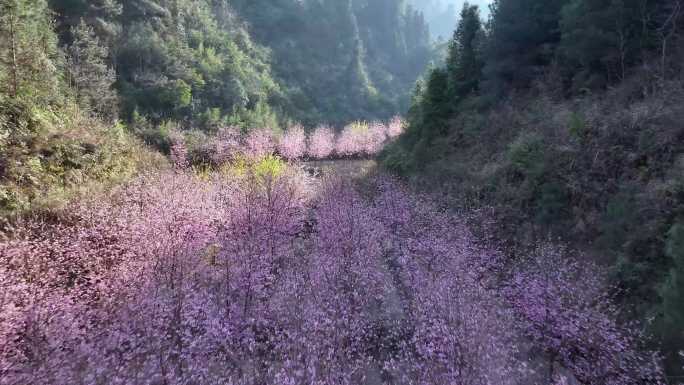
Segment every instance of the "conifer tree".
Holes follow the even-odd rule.
[[[569,72],[573,75],[576,87],[585,87],[594,88],[604,86],[609,82],[623,80],[627,75],[628,69],[641,59],[643,50],[654,44],[653,17],[649,15],[655,9],[653,0],[594,1],[580,0],[573,0],[563,7],[561,22],[562,39],[559,52],[563,62],[570,68]]]
[[[88,26],[82,18],[80,23],[72,29],[73,42],[68,48],[67,67],[71,84],[75,89],[79,102],[84,108],[91,109],[94,114],[111,120],[116,118],[118,96],[112,88],[117,76],[114,71],[107,63],[109,54],[107,48],[101,44],[92,27]]]
[[[487,82],[486,86],[488,92],[494,95],[501,95],[511,87],[521,89],[529,86],[532,80],[539,76],[544,66],[549,64],[554,58],[556,49],[561,37],[559,29],[560,10],[570,0],[495,0],[491,7],[491,20],[488,33],[489,37],[486,52],[486,65],[484,71]]]
[[[483,39],[483,34],[482,23],[480,19],[478,6],[470,4],[466,2],[461,12],[461,18],[459,24],[449,45],[449,49],[447,61],[447,69],[449,77],[449,93],[451,98],[455,100],[461,99],[468,94],[478,90],[480,81],[482,76],[482,70],[483,64],[480,45]]]
[[[46,0],[0,0],[0,71],[1,81],[6,85],[1,91],[12,98],[19,98],[41,102],[47,102],[56,95],[58,83],[57,70],[58,57],[56,45],[56,36],[53,31]]]

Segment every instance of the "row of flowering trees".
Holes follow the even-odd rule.
[[[386,123],[376,122],[356,122],[347,126],[339,133],[327,126],[319,126],[308,134],[301,125],[292,125],[279,135],[268,129],[254,129],[243,135],[238,128],[228,127],[220,129],[216,136],[203,145],[200,150],[202,161],[220,165],[239,157],[259,159],[269,155],[277,154],[286,160],[345,158],[361,158],[377,155],[389,141],[393,140],[402,133],[404,123],[398,116]],[[172,159],[176,164],[188,162],[191,155],[185,146],[182,136],[177,135],[172,138]]]
[[[21,222],[0,246],[0,384],[434,384],[532,384],[557,385],[569,379],[592,385],[661,384],[658,358],[638,348],[639,335],[616,322],[616,312],[591,269],[571,261],[563,250],[544,244],[522,264],[505,264],[501,253],[480,245],[463,221],[435,207],[428,198],[412,195],[394,180],[382,177],[370,183],[362,196],[352,185],[331,177],[315,188],[308,178],[269,159],[253,164],[245,172],[200,178],[185,170],[141,177],[107,197],[74,204],[61,222]]]
[[[396,138],[403,132],[404,123],[399,117],[395,117],[386,124],[379,122],[366,123],[362,122],[356,122],[347,126],[337,135],[328,126],[319,126],[306,138],[303,130],[299,125],[288,128],[278,142],[277,150],[284,158],[292,160],[304,157],[315,159],[324,159],[332,157],[359,157],[372,156],[379,153],[387,142]]]

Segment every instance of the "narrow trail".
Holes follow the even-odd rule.
[[[351,180],[367,176],[377,167],[377,162],[372,159],[336,159],[334,160],[311,160],[301,162],[301,167],[310,175],[317,177],[333,174],[347,180]]]

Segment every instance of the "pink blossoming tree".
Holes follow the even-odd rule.
[[[300,125],[296,125],[288,128],[281,137],[278,143],[278,151],[281,156],[289,160],[296,160],[302,158],[306,151],[306,136],[303,127]]]
[[[314,159],[323,159],[331,156],[335,148],[335,136],[334,132],[330,127],[324,126],[318,126],[313,132],[308,139],[307,148],[307,155]]]
[[[242,149],[243,155],[253,159],[259,159],[274,153],[276,149],[276,144],[274,139],[273,132],[269,129],[254,129],[247,134],[243,139],[244,144]]]

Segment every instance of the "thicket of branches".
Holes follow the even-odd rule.
[[[407,132],[384,156],[385,165],[396,172],[419,179],[419,187],[440,185],[453,206],[494,206],[499,217],[499,234],[512,244],[525,245],[529,240],[554,234],[597,256],[595,261],[611,267],[612,279],[623,305],[637,319],[651,319],[655,344],[664,346],[672,375],[681,373],[678,352],[684,347],[682,265],[681,236],[684,208],[682,174],[684,128],[680,101],[684,94],[682,78],[682,6],[681,1],[495,0],[489,21],[482,21],[477,7],[466,4],[450,45],[446,64],[429,72],[417,87],[409,113]]]

